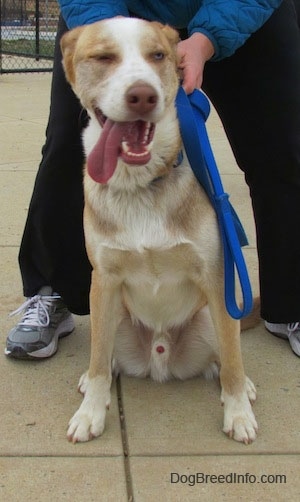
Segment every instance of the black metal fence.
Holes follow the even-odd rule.
[[[0,69],[0,73],[41,72],[52,71],[52,65],[54,49],[54,44],[59,13],[58,5],[56,0],[0,0]]]

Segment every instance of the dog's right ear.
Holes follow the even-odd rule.
[[[66,76],[67,79],[72,86],[75,82],[75,76],[73,60],[77,41],[84,28],[85,27],[77,27],[65,33],[62,37],[60,41],[60,45],[63,57],[63,61],[62,61]]]

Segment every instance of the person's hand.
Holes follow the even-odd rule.
[[[211,41],[202,33],[195,33],[187,39],[179,42],[177,46],[177,53],[179,61],[179,68],[182,72],[183,82],[183,87],[186,93],[189,94],[193,92],[195,88],[200,88],[202,84],[204,65],[214,54],[214,47]]]

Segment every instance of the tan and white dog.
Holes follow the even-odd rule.
[[[148,375],[159,381],[175,378],[184,379],[203,373],[217,374],[220,366],[221,400],[224,405],[224,432],[238,441],[250,444],[256,437],[257,425],[251,406],[256,397],[255,387],[244,373],[240,345],[240,323],[229,316],[224,305],[223,257],[215,214],[204,192],[197,182],[185,157],[182,163],[174,168],[178,154],[182,147],[174,102],[179,83],[176,56],[177,33],[169,27],[136,19],[119,17],[69,31],[62,39],[63,62],[67,78],[91,119],[83,135],[87,160],[84,180],[85,198],[84,224],[87,250],[93,269],[90,299],[91,307],[91,354],[89,370],[81,378],[78,389],[85,395],[82,404],[69,423],[68,437],[71,442],[86,441],[103,433],[106,411],[109,406],[113,363],[116,371],[143,377]]]

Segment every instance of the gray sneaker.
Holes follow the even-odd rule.
[[[293,351],[296,355],[300,357],[300,322],[288,323],[285,324],[281,323],[275,324],[277,323],[272,323],[265,321],[265,326],[268,331],[274,335],[281,338],[288,340]]]
[[[34,296],[30,298],[14,312],[11,315],[19,314],[23,312],[23,316],[20,322],[10,331],[6,342],[5,355],[19,359],[34,359],[47,358],[56,353],[58,344],[58,339],[71,333],[74,328],[74,320],[72,315],[63,303],[61,297],[57,294],[53,292],[52,288],[45,286]]]

